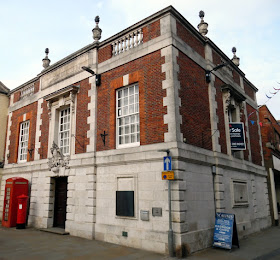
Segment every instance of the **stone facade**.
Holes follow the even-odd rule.
[[[9,91],[10,91],[0,80],[0,124],[1,128],[0,135],[0,183],[1,185],[2,169],[3,171],[4,162],[5,142],[6,134],[7,122],[7,118],[9,103]]]
[[[170,150],[175,178],[171,184],[172,212],[172,225],[174,233],[174,249],[178,252],[192,252],[211,246],[216,212],[235,213],[239,236],[250,234],[270,225],[270,219],[267,184],[260,143],[259,125],[248,126],[248,114],[257,107],[255,96],[256,88],[246,79],[244,74],[219,48],[195,29],[172,7],[168,7],[108,39],[91,44],[46,68],[35,78],[11,92],[6,143],[6,162],[2,180],[15,176],[27,178],[30,182],[30,202],[28,225],[40,228],[53,227],[57,217],[56,202],[58,179],[64,179],[67,183],[67,192],[65,228],[71,235],[100,240],[163,253],[168,253],[168,202],[167,181],[162,180],[164,150]],[[244,122],[246,137],[246,151],[232,152],[230,144],[228,110],[233,111],[232,119],[236,122]],[[23,162],[18,162],[18,130],[21,122],[30,120],[30,125],[27,160]],[[121,129],[121,120],[117,118],[123,114],[118,106],[125,107],[128,101],[120,98],[123,89],[137,106],[131,107],[136,117],[129,119],[129,127]],[[67,115],[68,138],[67,154],[54,150],[54,144],[61,144],[61,111]],[[122,145],[120,137],[122,132],[133,131],[134,127],[137,141]],[[210,70],[223,61],[229,62],[228,66],[212,72],[210,84],[205,82],[205,70]],[[120,194],[129,194],[129,213],[117,213],[122,210]],[[28,98],[21,98],[21,90],[31,85],[38,86]],[[96,86],[96,77],[83,70],[82,65],[101,75],[101,86]],[[1,183],[0,214],[3,208],[5,182]],[[238,201],[240,187],[244,196],[243,201]],[[162,213],[153,215],[155,208]]]

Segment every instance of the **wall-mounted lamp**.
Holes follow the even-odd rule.
[[[97,74],[92,70],[88,67],[84,66],[81,67],[81,68],[86,71],[93,75],[97,76],[96,77],[95,82],[96,80],[96,86],[100,86],[101,84],[101,74]]]
[[[206,82],[209,83],[211,82],[211,73],[212,71],[216,71],[221,68],[228,65],[228,63],[222,63],[218,65],[211,70],[206,70],[205,72]]]
[[[7,158],[10,158],[10,153],[8,153],[7,156]]]

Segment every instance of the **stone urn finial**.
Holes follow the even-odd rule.
[[[99,27],[98,25],[100,20],[100,17],[98,16],[95,17],[95,21],[96,25],[95,28],[92,29],[93,37],[94,41],[97,42],[100,40],[102,31]]]
[[[207,27],[208,29],[208,23],[204,22],[204,18],[203,20],[205,14],[204,11],[200,11],[199,14],[200,19],[201,17],[201,21],[198,25],[199,32],[205,37],[206,37],[206,35],[208,32]]]
[[[233,47],[232,49],[233,55],[232,62],[237,66],[239,66],[240,62],[240,58],[236,56],[236,47]]]
[[[43,63],[44,70],[45,69],[50,66],[50,64],[51,60],[48,58],[49,50],[50,49],[46,48],[45,51],[46,56],[44,57],[46,58],[42,59]]]

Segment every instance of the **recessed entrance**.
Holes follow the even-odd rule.
[[[67,197],[67,177],[57,177],[59,178],[55,178],[55,193],[54,212],[54,219],[53,226],[56,227],[65,228],[66,215]]]

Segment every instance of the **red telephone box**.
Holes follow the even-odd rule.
[[[3,216],[2,221],[2,226],[9,227],[15,227],[16,225],[17,219],[18,201],[17,197],[21,195],[25,195],[28,196],[28,180],[20,177],[14,177],[6,180],[5,192],[4,199]]]

